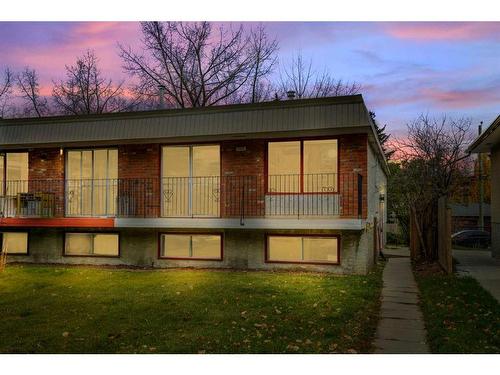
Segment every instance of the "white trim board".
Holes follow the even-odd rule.
[[[118,218],[115,221],[115,227],[120,228],[173,228],[177,229],[184,228],[195,228],[212,229],[216,228],[239,229],[314,229],[361,230],[365,229],[366,221],[361,219],[270,219],[266,218],[248,219],[243,220],[242,226],[239,219],[204,218]]]

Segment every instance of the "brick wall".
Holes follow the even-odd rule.
[[[267,140],[242,140],[238,141],[221,142],[221,169],[222,181],[221,186],[222,216],[239,216],[243,186],[245,186],[244,193],[251,206],[245,208],[245,216],[263,216],[265,208],[265,178],[266,148]],[[356,134],[354,135],[343,135],[338,137],[339,147],[339,190],[342,195],[343,216],[350,217],[358,217],[357,172],[363,176],[362,193],[362,217],[367,218],[367,134]],[[258,176],[251,179],[240,176]]]
[[[57,217],[64,217],[64,155],[60,155],[60,148],[45,148],[43,149],[34,149],[29,151],[28,162],[28,166],[29,192],[40,192],[48,194],[48,199],[52,199],[54,203],[49,204],[55,208],[52,214]]]
[[[240,215],[241,210],[242,194],[245,194],[245,202],[253,202],[245,207],[245,217],[264,215],[265,205],[264,195],[265,189],[266,140],[221,141],[221,213],[223,217]],[[118,210],[121,215],[125,215],[124,208],[132,216],[158,217],[161,213],[160,185],[161,146],[157,144],[118,146],[118,176],[120,180],[118,188]],[[363,217],[367,216],[367,136],[362,134],[339,136],[339,190],[342,194],[343,216],[357,216],[357,170],[363,177]],[[52,179],[43,189],[53,191],[56,198],[56,216],[64,216],[64,156],[60,155],[59,148],[33,149],[29,154],[29,174],[30,184],[34,184],[36,180]]]
[[[160,156],[161,154],[160,145],[156,144],[142,144],[138,145],[122,145],[118,147],[118,176],[119,180],[118,193],[118,213],[122,216],[132,216],[155,217],[160,216],[160,210],[161,206],[160,199]]]
[[[264,216],[265,160],[266,141],[262,140],[242,140],[238,141],[229,141],[221,143],[221,212],[222,217],[240,216],[242,202],[248,202],[244,207],[244,212],[246,217],[257,216]]]
[[[357,180],[356,173],[360,173],[363,179],[362,190],[362,214],[363,218],[367,218],[367,134],[357,134],[355,135],[344,135],[339,137],[339,189],[342,194],[343,200],[343,216],[357,216],[358,209]]]

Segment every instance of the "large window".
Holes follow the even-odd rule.
[[[283,141],[268,143],[268,191],[272,193],[328,193],[337,191],[337,186],[338,144],[336,139],[327,139],[323,140]]]
[[[205,260],[222,260],[222,236],[218,234],[161,234],[160,254],[160,258],[196,259]]]
[[[65,244],[64,253],[65,255],[86,256],[101,256],[114,257],[119,256],[119,235],[115,233],[65,233]]]
[[[24,255],[28,254],[28,232],[1,232],[0,236],[2,240],[2,251],[6,251],[7,254],[24,254]]]
[[[0,155],[0,195],[14,196],[18,193],[26,192],[28,188],[28,152],[9,152],[3,155]]]
[[[338,238],[326,236],[290,236],[270,235],[267,239],[267,261],[274,262],[283,262],[322,263],[339,264]]]
[[[94,150],[72,150],[67,152],[66,173],[66,214],[69,216],[114,216],[116,212],[118,165],[118,153],[116,149],[96,149]]]
[[[192,216],[219,216],[220,209],[219,205],[220,179],[220,147],[216,145],[200,145],[198,146],[165,146],[162,150],[162,200],[163,216],[179,217]]]

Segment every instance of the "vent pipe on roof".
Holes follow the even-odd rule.
[[[286,93],[289,100],[293,100],[295,98],[296,92],[293,90],[288,90],[290,91],[286,91],[288,92]]]
[[[158,85],[159,104],[159,109],[164,109],[165,107],[165,91],[166,89],[164,85]]]

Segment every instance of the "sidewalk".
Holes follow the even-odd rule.
[[[453,257],[457,260],[458,264],[456,266],[458,273],[462,275],[466,275],[476,278],[483,288],[487,290],[500,302],[500,260],[492,258],[490,251],[480,250],[453,250]]]
[[[374,343],[375,349],[375,353],[382,353],[386,354],[395,353],[430,353],[426,342],[426,332],[421,311],[418,304],[418,288],[411,269],[411,265],[409,257],[404,257],[405,252],[398,252],[397,257],[389,258],[383,274],[382,304],[380,318]]]

